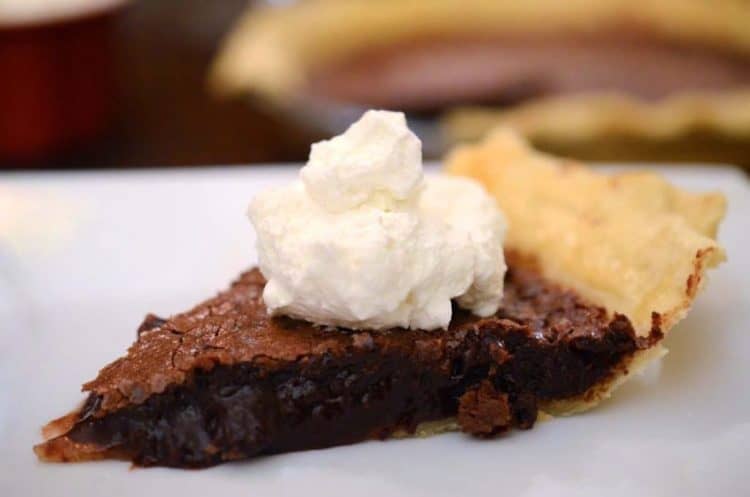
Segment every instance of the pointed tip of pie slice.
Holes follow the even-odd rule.
[[[33,449],[39,460],[46,462],[76,462],[101,459],[112,456],[107,449],[92,444],[75,442],[66,435],[75,425],[80,418],[79,409],[51,421],[40,430],[45,441],[34,446]]]
[[[61,435],[34,446],[33,449],[40,461],[61,463],[68,462],[80,462],[104,459],[120,458],[116,452],[98,445],[91,443],[81,443],[73,441],[66,435]]]

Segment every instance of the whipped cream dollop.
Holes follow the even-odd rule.
[[[268,311],[318,323],[355,329],[377,329],[397,327],[417,329],[447,328],[451,319],[453,298],[460,306],[484,317],[496,312],[501,301],[506,268],[502,247],[506,223],[495,202],[476,181],[464,178],[441,176],[424,178],[420,141],[408,128],[403,112],[368,111],[343,134],[313,145],[307,165],[302,168],[298,182],[258,194],[250,205],[249,216],[256,230],[259,266],[267,281],[263,296]]]

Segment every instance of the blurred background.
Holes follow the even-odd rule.
[[[453,144],[478,139],[495,125],[513,125],[543,149],[585,159],[616,161],[630,160],[733,163],[750,168],[750,6],[741,0],[703,0],[553,2],[416,0],[309,0],[305,2],[227,0],[0,0],[0,169],[120,168],[301,161],[306,158],[310,143],[340,130],[365,107],[383,107],[406,110],[430,157],[437,157]]]

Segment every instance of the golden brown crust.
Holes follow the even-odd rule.
[[[561,160],[534,151],[512,131],[500,128],[480,145],[460,147],[449,156],[446,168],[449,173],[473,177],[484,185],[500,204],[509,220],[507,248],[535,256],[544,275],[559,284],[573,288],[591,302],[628,317],[639,335],[646,336],[654,326],[666,333],[686,314],[706,278],[706,271],[725,260],[724,250],[715,240],[719,224],[726,211],[726,200],[720,193],[694,194],[674,187],[653,173],[630,172],[609,176],[600,175],[574,162]],[[614,388],[666,351],[659,344],[637,353],[623,364],[617,374],[575,399],[552,402],[542,408],[550,413],[565,414],[589,408],[608,396]]]
[[[684,93],[656,102],[645,102],[633,97],[611,93],[591,93],[576,95],[567,95],[535,100],[506,109],[480,108],[457,108],[446,115],[441,122],[442,132],[448,142],[474,141],[481,138],[494,128],[503,126],[512,128],[528,138],[553,143],[566,143],[595,140],[601,136],[616,135],[630,136],[653,140],[665,140],[685,135],[696,129],[708,129],[723,135],[744,138],[750,137],[750,88],[716,92],[698,92]]]
[[[507,130],[499,130],[480,145],[457,148],[447,160],[447,172],[473,177],[478,180],[496,197],[509,219],[510,225],[507,242],[510,249],[536,256],[545,275],[556,282],[573,288],[590,301],[628,317],[639,335],[644,336],[651,330],[654,313],[659,316],[662,330],[669,330],[686,312],[704,280],[704,271],[724,260],[724,251],[713,238],[726,207],[722,194],[692,194],[673,187],[653,173],[625,173],[612,176],[599,175],[581,165],[535,152],[515,134]]]

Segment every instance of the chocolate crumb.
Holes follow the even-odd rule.
[[[468,390],[460,397],[457,418],[459,425],[463,431],[479,437],[490,437],[506,431],[511,427],[511,411],[508,400],[508,395],[497,391],[490,381],[484,380],[479,385]]]

